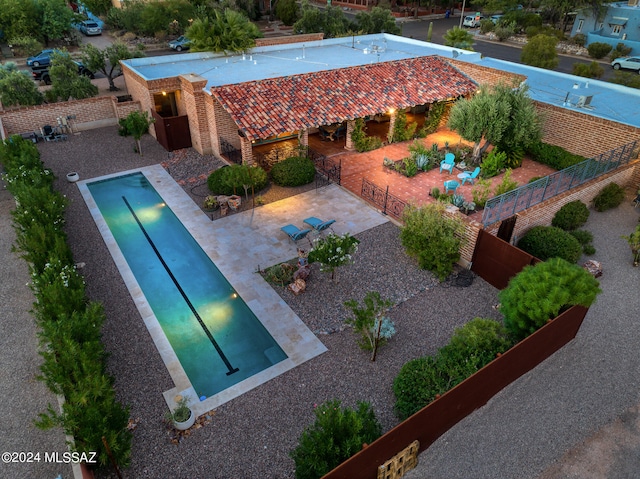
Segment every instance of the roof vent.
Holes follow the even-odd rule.
[[[580,96],[576,105],[577,108],[585,108],[589,109],[594,108],[590,106],[593,98],[593,94],[588,96]]]

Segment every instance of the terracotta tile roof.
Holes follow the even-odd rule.
[[[358,118],[384,112],[391,108],[402,108],[425,104],[456,97],[475,91],[478,85],[438,55],[421,57],[311,73],[214,87],[211,92],[249,140],[260,139],[279,134]]]

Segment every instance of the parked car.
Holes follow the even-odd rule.
[[[495,24],[499,23],[498,22],[503,16],[502,14],[491,15],[490,20]]]
[[[51,80],[49,72],[50,65],[44,66],[33,66],[31,69],[32,76],[35,81],[42,81],[47,85],[51,85]],[[82,63],[78,61],[74,61],[78,67],[78,74],[86,76],[92,79],[95,78],[94,72],[91,71],[85,67]]]
[[[633,56],[631,57],[622,57],[614,59],[611,63],[613,69],[618,70],[623,69],[634,70],[640,74],[640,56]]]
[[[168,46],[172,49],[177,51],[180,52],[184,50],[188,50],[190,47],[190,41],[187,37],[183,36],[181,36],[176,39],[172,41],[169,42]]]
[[[100,26],[97,22],[90,20],[86,20],[81,22],[79,27],[79,31],[87,36],[96,35],[102,35],[102,30]]]
[[[481,16],[467,15],[469,16],[465,16],[463,23],[463,26],[471,28],[474,28],[479,27],[481,20],[485,17]]]
[[[27,58],[26,62],[27,66],[33,66],[35,67],[49,65],[50,63],[50,55],[58,50],[52,49],[45,49],[40,52],[34,56]]]

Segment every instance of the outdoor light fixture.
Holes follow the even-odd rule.
[[[162,95],[165,96],[167,95],[167,92],[166,91],[162,91]]]

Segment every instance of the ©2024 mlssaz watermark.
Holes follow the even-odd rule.
[[[97,464],[97,452],[81,452],[75,451],[53,452],[41,452],[22,451],[18,452],[2,452],[2,462],[6,464],[13,463],[37,463],[42,462],[46,463],[71,464],[83,463],[92,464]]]

